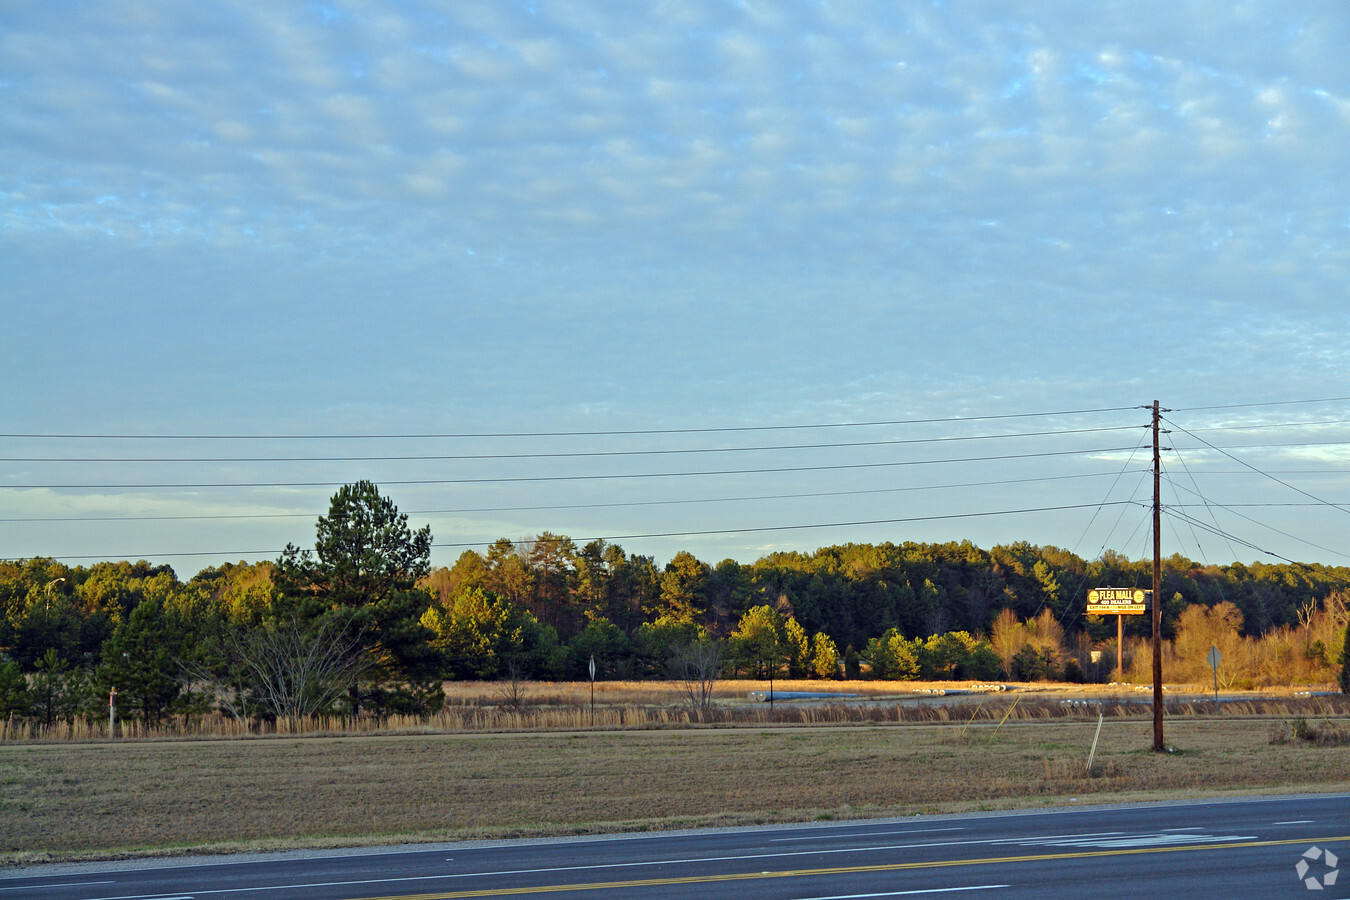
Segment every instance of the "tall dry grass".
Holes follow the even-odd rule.
[[[768,688],[756,682],[738,682],[719,691],[719,704],[711,710],[695,710],[679,703],[679,685],[647,682],[613,682],[597,686],[592,711],[589,683],[527,683],[519,686],[507,703],[503,685],[491,683],[448,685],[446,706],[434,716],[315,717],[298,720],[240,720],[217,713],[150,726],[137,722],[119,722],[115,737],[122,740],[232,739],[254,737],[480,733],[537,731],[640,730],[711,727],[832,726],[919,723],[973,723],[1095,719],[1099,711],[1110,720],[1152,715],[1151,698],[1141,694],[1062,697],[1026,693],[970,694],[959,697],[899,692],[893,682],[848,683],[847,692],[858,696],[798,702],[781,700],[773,705],[747,700],[748,691]],[[1255,698],[1221,702],[1192,698],[1167,700],[1167,715],[1175,717],[1248,717],[1334,719],[1350,715],[1350,696],[1331,696]],[[46,726],[24,720],[0,721],[0,742],[65,741],[97,741],[109,738],[107,720],[77,720]],[[820,689],[820,682],[776,683],[778,691]]]

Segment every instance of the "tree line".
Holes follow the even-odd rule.
[[[690,668],[747,677],[941,679],[1103,679],[1114,662],[1115,620],[1085,614],[1086,590],[1096,586],[1141,586],[1151,582],[1151,564],[1109,552],[1090,562],[1064,550],[1019,542],[983,550],[968,542],[852,544],[768,555],[753,563],[705,562],[682,550],[664,565],[601,540],[580,545],[551,531],[463,553],[450,567],[430,567],[431,530],[415,530],[376,485],[365,481],[341,487],[318,522],[313,550],[290,546],[273,562],[213,565],[182,583],[171,568],[142,562],[104,562],[72,567],[47,558],[0,562],[0,718],[23,715],[44,723],[106,714],[108,694],[116,687],[119,715],[152,722],[213,711],[242,718],[303,716],[335,711],[345,715],[427,714],[440,708],[443,681],[504,678],[584,679],[593,658],[606,678],[690,677]],[[1175,554],[1163,562],[1162,619],[1169,671],[1194,675],[1197,653],[1222,644],[1231,682],[1350,680],[1345,650],[1350,569],[1312,564],[1201,565]],[[1149,616],[1127,617],[1127,663],[1145,672]]]

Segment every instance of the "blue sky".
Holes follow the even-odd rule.
[[[188,574],[224,560],[273,557],[288,541],[307,546],[335,483],[370,477],[435,535],[439,565],[469,546],[551,530],[582,538],[609,536],[660,561],[685,548],[710,561],[851,541],[960,540],[1057,544],[1090,558],[1106,547],[1144,556],[1146,509],[1102,504],[1137,499],[1147,461],[1135,453],[1153,399],[1176,411],[1170,506],[1207,502],[1164,532],[1165,550],[1209,562],[1287,558],[1345,564],[1349,402],[1292,403],[1350,397],[1344,339],[1350,314],[1350,9],[1336,3],[453,2],[165,3],[5,3],[0,10],[0,259],[5,326],[0,557],[152,558]],[[746,447],[934,440],[938,443],[752,451]],[[221,434],[229,440],[111,438]],[[1110,412],[990,420],[1077,409]]]

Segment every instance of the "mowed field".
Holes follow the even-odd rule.
[[[1289,738],[1291,719],[1281,715],[1169,716],[1166,726],[1167,753],[1152,753],[1152,718],[1107,716],[1091,773],[1086,766],[1097,725],[1095,714],[1074,718],[936,723],[750,725],[624,730],[254,737],[238,739],[0,742],[0,862],[11,864],[135,853],[311,847],[846,818],[1111,800],[1177,797],[1236,791],[1344,790],[1350,787],[1350,748],[1344,740],[1327,746]],[[1323,728],[1350,736],[1350,720],[1342,710],[1321,721]]]

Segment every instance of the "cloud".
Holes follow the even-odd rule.
[[[1169,204],[1194,208],[1156,226],[1193,252],[1223,243],[1227,231],[1265,227],[1267,193],[1245,198],[1261,172],[1273,191],[1295,189],[1331,170],[1350,124],[1326,86],[1298,78],[1314,65],[1293,51],[1309,47],[1312,22],[1253,52],[1248,45],[1263,23],[1233,16],[1231,52],[1188,54],[1172,30],[1194,29],[1196,21],[1158,5],[1159,22],[1110,7],[1081,23],[1011,19],[1006,12],[829,5],[820,12],[694,4],[598,10],[570,5],[509,8],[489,4],[399,8],[352,3],[313,9],[243,6],[212,15],[169,4],[131,21],[107,13],[70,36],[58,20],[34,11],[5,38],[19,137],[7,161],[19,207],[7,218],[8,228],[53,228],[43,197],[76,165],[84,195],[63,204],[55,223],[122,234],[207,240],[243,211],[271,241],[300,216],[375,239],[387,216],[368,214],[375,205],[402,222],[393,242],[484,229],[557,255],[623,235],[623,245],[653,254],[764,253],[789,240],[826,259],[840,252],[893,256],[897,224],[917,246],[968,244],[986,219],[1030,245],[1071,232],[1108,250],[1112,220],[1137,222]],[[1262,59],[1288,60],[1293,74],[1274,74]],[[121,197],[121,205],[98,209],[99,196]],[[70,63],[57,71],[40,62],[53,56]],[[1340,235],[1321,222],[1321,245]]]
[[[835,411],[865,420],[880,406],[917,411],[1164,394],[1300,396],[1350,375],[1336,345],[1347,323],[1350,112],[1350,19],[1335,5],[1098,2],[1070,17],[1060,8],[1012,9],[1005,4],[635,2],[200,4],[166,1],[135,6],[30,4],[9,11],[0,42],[0,107],[8,138],[0,147],[0,262],[13,278],[14,340],[29,351],[4,363],[24,414],[174,422],[189,416],[373,423],[464,415],[486,423],[514,415],[566,422],[581,407],[631,419],[734,420],[768,409]],[[62,355],[45,349],[54,332],[73,336]]]

